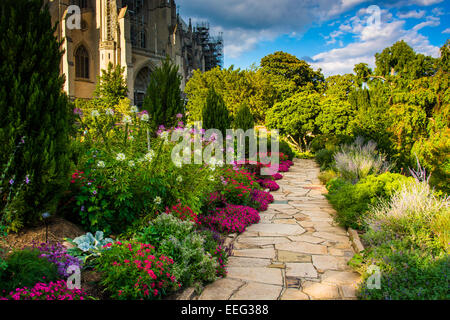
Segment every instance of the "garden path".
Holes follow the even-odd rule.
[[[324,196],[325,189],[318,179],[320,169],[313,160],[295,159],[294,164],[287,173],[283,173],[283,179],[276,181],[281,186],[278,191],[272,193],[275,200],[266,211],[261,213],[261,222],[251,226],[236,238],[233,253],[228,262],[228,276],[207,286],[198,299],[203,300],[278,300],[343,299],[355,299],[355,290],[360,278],[347,264],[354,253],[346,230],[334,224],[332,219],[333,209]]]

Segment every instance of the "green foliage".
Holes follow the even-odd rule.
[[[360,180],[357,184],[352,184],[340,178],[333,179],[328,183],[327,188],[329,192],[327,198],[336,210],[337,214],[335,218],[338,223],[346,227],[351,227],[355,229],[364,229],[368,226],[366,219],[370,206],[377,204],[380,198],[387,198],[391,197],[394,191],[399,189],[404,183],[410,183],[413,179],[394,173],[385,173],[378,176],[370,175],[364,179]]]
[[[316,71],[313,70],[310,65],[303,60],[301,60],[294,56],[284,52],[279,51],[272,54],[268,55],[261,59],[261,70],[263,74],[269,77],[273,86],[278,94],[278,98],[282,101],[299,91],[307,88],[317,90],[322,90],[324,79],[320,69]]]
[[[202,112],[203,127],[205,130],[212,129],[216,129],[221,131],[224,136],[227,129],[231,129],[231,121],[228,110],[222,97],[217,93],[213,87],[209,89],[209,91]]]
[[[149,244],[141,243],[135,241],[123,242],[118,241],[112,245],[98,258],[97,269],[102,274],[101,284],[114,300],[157,300],[177,290],[180,286],[171,272],[173,261],[167,257],[156,252],[155,247]]]
[[[448,282],[442,280],[450,277],[450,260],[448,255],[450,235],[450,218],[448,206],[448,198],[437,197],[426,182],[415,181],[403,186],[395,192],[389,200],[382,201],[372,208],[369,216],[370,228],[363,238],[367,245],[358,267],[363,272],[363,281],[359,291],[359,296],[364,299],[449,299]],[[366,280],[369,276],[368,265],[376,264],[381,270],[381,288],[369,290]]]
[[[94,104],[103,106],[104,107],[112,107],[118,105],[121,100],[127,97],[128,90],[126,82],[126,79],[124,79],[123,74],[126,68],[119,65],[114,66],[111,62],[108,65],[107,70],[102,70],[102,75],[98,77],[98,81],[94,92],[94,96],[97,97],[94,101]]]
[[[181,77],[178,72],[178,67],[172,63],[168,56],[159,67],[150,74],[150,80],[145,98],[144,97],[143,109],[149,111],[151,128],[155,131],[160,124],[169,127],[175,124],[175,115],[184,112],[184,102],[181,97],[181,91],[180,87],[181,83]]]
[[[61,56],[60,45],[55,37],[56,27],[52,29],[51,16],[41,0],[8,0],[0,2],[0,31],[2,35],[0,42],[0,138],[1,143],[0,161],[2,168],[0,206],[2,217],[10,230],[16,231],[25,225],[37,222],[44,211],[54,212],[60,195],[66,186],[66,177],[69,167],[69,130],[72,119],[72,111],[66,95],[62,91],[64,79],[59,70]]]
[[[302,91],[280,103],[275,104],[273,108],[269,110],[266,116],[266,125],[271,129],[279,129],[281,135],[290,136],[304,151],[308,143],[309,135],[317,132],[315,120],[319,112],[319,106],[320,94],[314,92]]]
[[[18,288],[28,287],[30,288],[39,282],[43,282],[47,283],[58,279],[58,275],[57,266],[46,259],[40,257],[40,251],[36,249],[33,250],[29,249],[22,250],[13,252],[6,260],[7,266],[3,273],[0,273],[1,276],[0,281],[0,288],[6,292],[9,292]]]
[[[254,128],[254,119],[252,114],[247,104],[243,103],[238,109],[234,118],[234,122],[233,125],[235,129],[242,129],[245,131],[249,130]]]
[[[227,69],[215,68],[206,72],[196,70],[186,85],[185,91],[188,98],[188,102],[186,108],[189,113],[189,119],[195,121],[201,120],[203,107],[210,88],[213,87],[223,98],[230,114],[235,115],[237,110],[243,103],[247,103],[254,117],[256,122],[260,123],[264,122],[265,114],[268,109],[274,104],[276,93],[269,80],[266,76],[262,74],[261,70],[253,68],[249,70],[244,70],[236,69],[232,66]]]
[[[324,170],[328,168],[330,168],[334,161],[334,151],[325,148],[320,150],[315,153],[315,158],[321,167],[322,170]]]
[[[318,177],[321,182],[326,185],[330,181],[333,179],[338,178],[338,173],[331,169],[327,169],[329,170],[322,171],[319,175],[319,177]]]
[[[162,214],[152,221],[148,227],[146,227],[138,238],[138,241],[157,244],[157,249],[158,253],[163,254],[175,260],[172,270],[173,275],[181,282],[183,286],[189,286],[196,282],[208,282],[216,280],[216,270],[219,266],[216,258],[212,257],[211,253],[206,250],[204,246],[205,240],[204,236],[194,231],[195,223],[188,221],[182,221],[169,214]]]
[[[67,249],[67,253],[72,256],[80,259],[83,261],[83,265],[86,266],[86,262],[100,256],[102,252],[106,250],[105,246],[110,243],[113,243],[113,240],[109,238],[104,238],[104,233],[100,231],[96,231],[95,236],[91,233],[87,233],[74,239],[65,239],[68,243],[72,244],[74,247]]]

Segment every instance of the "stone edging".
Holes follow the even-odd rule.
[[[357,231],[349,227],[347,231],[348,231],[349,236],[352,243],[353,248],[355,249],[356,253],[360,253],[365,249],[360,239],[359,235]]]

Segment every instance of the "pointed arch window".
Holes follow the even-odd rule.
[[[90,61],[88,52],[82,44],[77,50],[75,54],[76,76],[78,78],[87,79],[91,78],[89,76],[89,63]]]

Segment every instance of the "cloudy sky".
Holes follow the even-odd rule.
[[[438,57],[440,48],[450,36],[450,0],[391,0],[379,1],[357,0],[318,0],[314,1],[298,0],[177,0],[181,15],[187,21],[190,16],[194,24],[205,20],[209,21],[213,33],[223,32],[225,43],[225,67],[232,65],[242,68],[247,68],[254,63],[258,65],[261,58],[276,51],[284,51],[306,60],[316,68],[321,68],[326,76],[334,74],[351,72],[356,63],[365,62],[374,67],[374,55],[402,38],[418,52]]]

